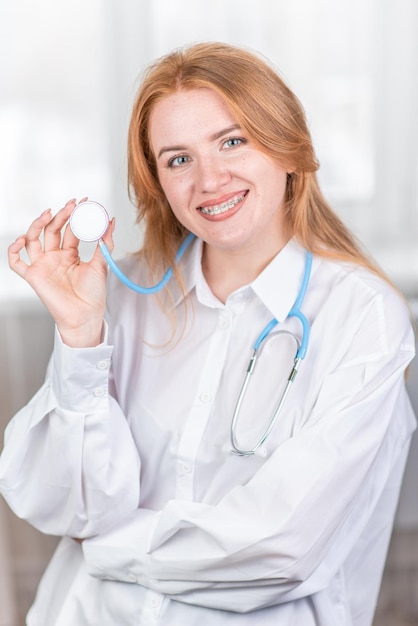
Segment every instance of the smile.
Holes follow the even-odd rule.
[[[235,196],[227,201],[220,204],[209,207],[198,207],[199,211],[206,215],[217,215],[222,214],[226,212],[231,209],[244,199],[246,195],[246,192],[238,196]]]

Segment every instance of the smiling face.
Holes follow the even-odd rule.
[[[189,90],[180,90],[160,100],[151,113],[149,131],[150,142],[156,161],[159,181],[175,216],[185,227],[203,240],[211,250],[226,253],[241,253],[271,258],[284,246],[289,237],[286,230],[282,209],[285,200],[287,171],[275,161],[255,147],[243,131],[223,99],[214,90],[204,88]]]

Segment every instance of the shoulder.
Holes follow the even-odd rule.
[[[312,275],[312,287],[313,297],[311,303],[313,316],[335,334],[336,339],[347,338],[365,347],[369,353],[375,349],[377,353],[392,352],[402,348],[413,353],[415,345],[415,341],[412,323],[412,315],[404,298],[388,281],[370,270],[359,265],[335,261],[315,256]]]

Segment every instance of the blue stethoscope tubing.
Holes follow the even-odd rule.
[[[301,361],[305,358],[309,342],[310,326],[308,321],[301,309],[309,283],[312,265],[312,253],[307,251],[305,257],[305,267],[301,287],[295,301],[286,318],[296,317],[302,325],[302,338],[300,343],[293,334],[285,330],[279,332],[291,335],[295,340],[298,346],[295,354],[294,361],[283,392],[267,427],[264,432],[253,447],[248,449],[239,448],[236,437],[238,418],[247,389],[258,358],[258,351],[273,329],[278,325],[278,321],[274,318],[268,323],[258,336],[253,346],[251,355],[243,382],[236,403],[231,423],[230,434],[231,452],[237,456],[265,455],[265,451],[262,447],[277,422],[288,394],[298,372]]]
[[[122,272],[113,259],[107,246],[101,238],[98,242],[103,255],[110,268],[121,282],[135,292],[141,294],[154,294],[162,290],[172,277],[173,271],[171,267],[169,267],[160,281],[154,285],[149,287],[142,286],[137,284],[132,281]],[[175,264],[178,264],[189,245],[195,237],[193,233],[189,233],[179,248],[175,258]]]

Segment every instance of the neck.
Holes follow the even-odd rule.
[[[268,251],[264,250],[257,255],[231,251],[216,249],[205,244],[203,249],[202,264],[203,273],[208,284],[214,294],[224,304],[231,293],[255,280],[258,276],[285,245],[285,243],[273,250]]]

